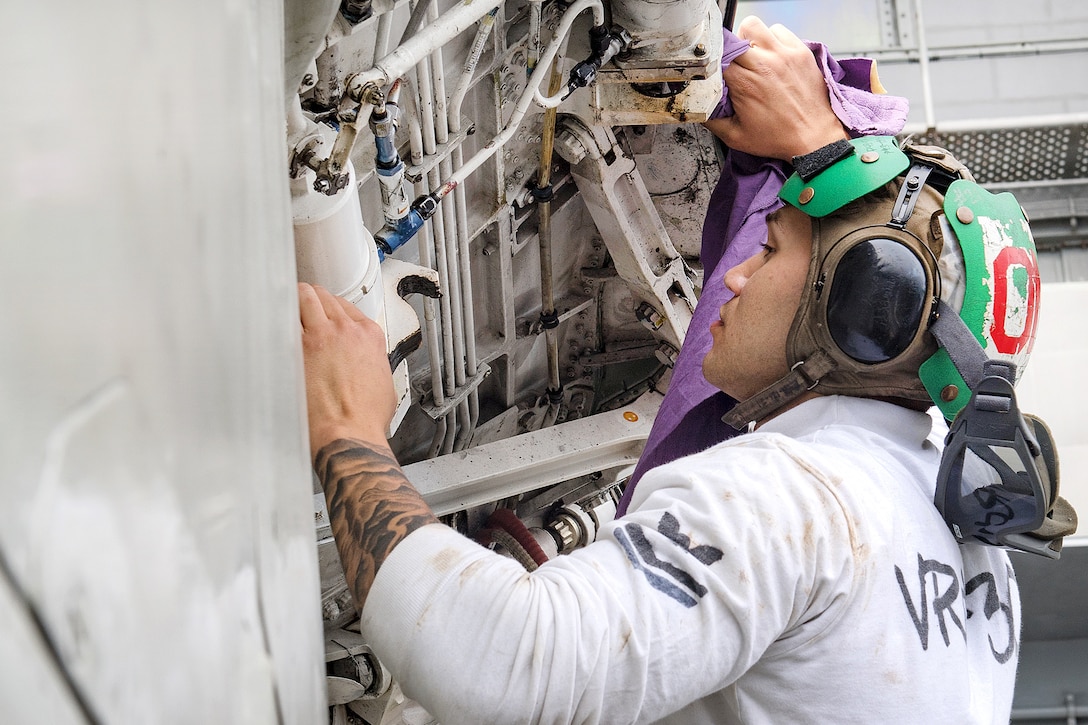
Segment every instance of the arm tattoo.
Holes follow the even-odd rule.
[[[348,585],[360,611],[379,568],[397,544],[414,530],[438,520],[407,479],[390,450],[357,440],[339,439],[324,446],[315,458],[315,470],[324,488],[331,527],[341,559]]]

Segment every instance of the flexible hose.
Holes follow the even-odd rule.
[[[517,540],[513,535],[502,529],[495,529],[490,532],[490,536],[493,541],[503,546],[511,555],[516,560],[529,572],[535,571],[539,566],[533,558]]]
[[[525,525],[510,508],[498,508],[490,516],[488,520],[488,526],[497,531],[503,531],[512,536],[515,540],[529,555],[537,566],[548,561],[548,557]]]

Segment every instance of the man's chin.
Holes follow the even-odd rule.
[[[712,366],[708,367],[707,363],[710,353],[704,358],[702,366],[702,373],[704,378],[710,385],[723,392],[734,397],[727,389],[727,384],[722,380],[720,375],[716,374]]]

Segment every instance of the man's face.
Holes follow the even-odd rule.
[[[806,281],[811,251],[811,220],[807,215],[788,205],[768,217],[768,240],[763,250],[725,273],[725,285],[736,295],[720,309],[720,319],[709,326],[713,343],[703,362],[703,374],[708,381],[737,400],[745,400],[788,373],[786,341]]]

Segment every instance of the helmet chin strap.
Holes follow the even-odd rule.
[[[819,349],[815,354],[793,366],[789,373],[751,397],[736,404],[721,420],[739,432],[753,422],[760,422],[809,390],[813,389],[823,376],[834,370],[837,366],[831,356]],[[983,377],[988,363],[994,375],[992,363],[959,315],[941,300],[938,304],[938,316],[929,329],[938,343],[947,353],[968,386],[973,389]],[[1015,371],[1002,371],[1002,376],[1012,381]]]
[[[733,409],[722,417],[723,422],[740,432],[751,423],[757,423],[765,419],[815,386],[822,377],[836,368],[834,360],[825,351],[819,350],[807,359],[794,365],[790,372],[766,388],[747,399],[736,404]]]

